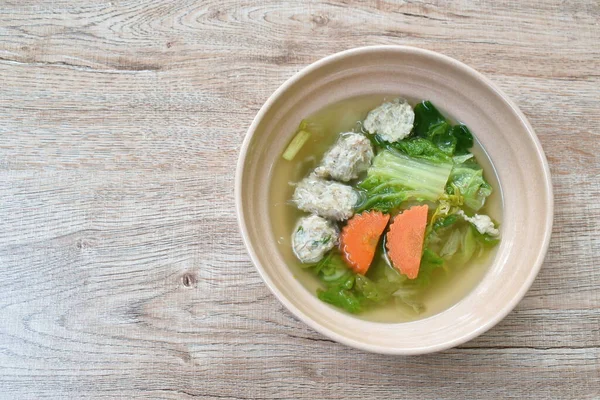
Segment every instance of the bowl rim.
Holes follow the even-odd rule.
[[[489,330],[507,316],[523,298],[533,283],[540,270],[548,250],[553,227],[554,207],[553,186],[548,162],[540,142],[532,126],[516,104],[495,84],[475,69],[453,58],[437,52],[412,46],[398,45],[373,45],[354,48],[335,53],[320,59],[304,67],[289,78],[271,94],[256,115],[247,131],[240,149],[235,175],[234,192],[238,224],[244,244],[257,271],[271,292],[291,313],[320,334],[345,345],[374,353],[398,355],[418,355],[446,350],[467,342]],[[545,194],[548,200],[545,219],[547,228],[543,235],[542,245],[526,279],[522,283],[515,295],[480,326],[461,336],[426,347],[409,347],[393,348],[365,343],[345,337],[321,325],[297,308],[277,289],[259,261],[254,248],[249,238],[242,205],[242,189],[245,164],[249,146],[258,125],[272,105],[294,84],[308,74],[328,64],[349,56],[362,55],[373,52],[392,52],[411,53],[436,58],[451,64],[476,78],[502,99],[525,127],[535,147],[536,155],[542,163]]]

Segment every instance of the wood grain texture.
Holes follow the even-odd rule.
[[[483,398],[600,399],[600,393],[600,176],[600,4],[597,0],[475,1],[192,1],[65,1],[0,0],[0,393],[0,399],[87,398],[353,399],[400,398],[468,399]],[[244,133],[263,102],[287,78],[307,64],[336,51],[369,44],[408,44],[442,52],[481,70],[514,99],[531,121],[548,156],[555,186],[556,214],[552,241],[543,269],[526,297],[506,319],[486,334],[456,349],[421,357],[390,357],[359,352],[331,342],[292,317],[269,292],[251,264],[237,232],[233,194],[234,166]]]

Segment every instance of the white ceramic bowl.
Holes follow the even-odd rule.
[[[471,68],[444,55],[417,48],[398,46],[376,46],[353,49],[329,56],[303,69],[283,84],[267,101],[259,111],[248,131],[241,150],[236,175],[236,205],[241,232],[252,260],[270,290],[292,313],[317,331],[338,342],[367,351],[391,354],[420,354],[443,350],[464,343],[491,328],[509,313],[523,297],[538,273],[548,247],[553,222],[553,200],[550,173],[542,148],[530,124],[512,101],[487,79]],[[294,278],[278,250],[271,229],[268,205],[271,168],[291,138],[301,119],[329,104],[355,96],[380,93],[430,100],[445,114],[466,124],[488,154],[499,179],[503,202],[502,239],[492,264],[482,280],[467,296],[447,310],[425,319],[404,323],[380,323],[365,321],[339,311],[320,301]]]

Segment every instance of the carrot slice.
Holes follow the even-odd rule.
[[[420,263],[422,255],[425,231],[427,221],[428,205],[414,206],[395,217],[387,234],[386,246],[388,251],[388,255],[393,265],[400,273],[404,274],[410,279],[415,279],[419,273]]]
[[[356,215],[348,221],[347,225],[344,227],[340,236],[340,245],[345,261],[354,272],[363,275],[367,272],[374,257],[379,239],[386,227],[390,217],[388,214],[382,214],[381,212],[371,211]]]

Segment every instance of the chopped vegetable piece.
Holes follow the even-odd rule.
[[[305,130],[300,130],[294,137],[287,147],[282,156],[286,160],[290,161],[294,159],[297,154],[309,139],[311,135],[311,133]]]
[[[422,255],[418,274],[417,278],[409,281],[411,283],[419,287],[425,287],[429,285],[431,281],[433,273],[440,268],[444,269],[445,264],[443,259],[436,253],[429,248],[425,248]]]
[[[459,250],[463,236],[459,229],[454,229],[450,234],[448,238],[444,244],[440,252],[440,256],[448,258],[454,255]]]
[[[446,122],[446,118],[436,109],[430,101],[423,101],[414,107],[415,118],[413,132],[416,136],[427,138],[431,126],[441,122]]]
[[[454,264],[462,265],[466,264],[473,256],[478,246],[478,244],[475,240],[473,232],[475,230],[470,227],[465,227],[467,228],[463,230],[464,234],[463,233],[460,248],[460,253],[457,253],[453,258]]]
[[[364,190],[365,196],[364,202],[359,205],[359,210],[378,210],[386,213],[395,211],[401,203],[409,199],[436,201],[443,195],[447,180],[452,168],[452,163],[434,163],[428,160],[412,158],[393,150],[383,150],[375,157],[372,165],[367,172],[367,178],[358,185]]]
[[[411,157],[419,158],[428,160],[434,163],[448,163],[452,160],[445,151],[440,148],[440,144],[434,144],[431,140],[418,137],[407,139],[388,145],[393,148]]]
[[[469,160],[461,164],[455,164],[450,174],[446,188],[447,194],[456,194],[457,188],[462,197],[465,205],[476,212],[484,206],[487,197],[491,196],[492,190],[491,185],[487,182],[483,176],[483,169],[475,162]]]
[[[386,243],[389,257],[394,267],[404,274],[410,279],[414,279],[418,276],[423,249],[423,244],[427,219],[428,205],[414,206],[395,217],[387,235],[387,239]]]
[[[466,126],[462,124],[452,127],[452,135],[457,139],[456,152],[459,154],[468,154],[469,148],[473,147],[474,141],[472,134]]]
[[[340,245],[346,262],[354,272],[363,275],[367,272],[372,261],[380,238],[388,223],[390,216],[379,212],[372,211],[356,215],[348,221],[347,225],[343,228],[340,240]]]
[[[358,313],[361,309],[361,302],[352,291],[339,286],[331,287],[325,290],[321,289],[317,289],[317,295],[320,300],[344,309],[351,313]]]
[[[429,131],[430,138],[433,142],[442,152],[448,156],[452,156],[454,154],[457,144],[457,138],[452,135],[452,127],[446,122],[440,122],[430,127],[430,133]]]
[[[471,226],[474,237],[477,242],[481,244],[485,247],[489,247],[494,246],[500,242],[500,240],[498,236],[493,236],[487,233],[483,234],[482,234],[473,226]]]

